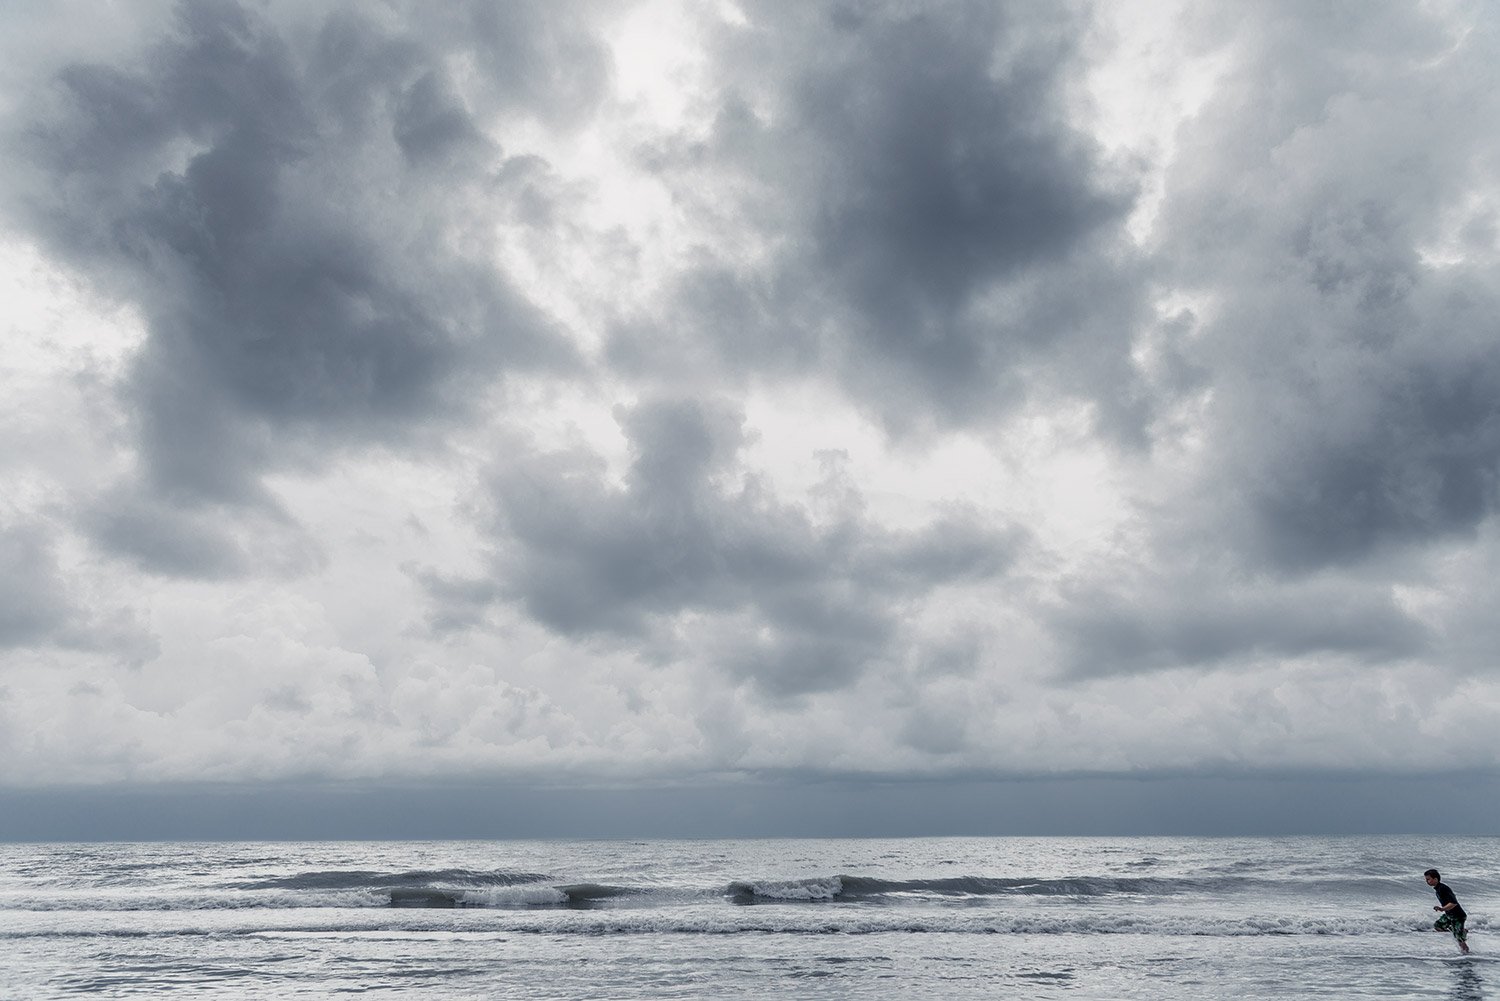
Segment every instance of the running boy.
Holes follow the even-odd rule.
[[[1465,928],[1466,912],[1458,903],[1452,890],[1442,881],[1438,869],[1428,869],[1424,874],[1427,884],[1434,888],[1439,902],[1433,909],[1441,913],[1434,925],[1436,931],[1450,931],[1457,942],[1462,953],[1467,955],[1470,951],[1466,941],[1467,935]]]

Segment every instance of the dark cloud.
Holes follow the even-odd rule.
[[[1197,475],[1145,510],[1150,535],[1133,562],[1113,560],[1071,583],[1050,619],[1072,675],[1093,676],[1171,668],[1234,667],[1255,660],[1340,659],[1372,665],[1451,654],[1449,638],[1395,596],[1400,585],[1426,586],[1415,555],[1435,541],[1474,534],[1500,503],[1500,368],[1492,345],[1500,288],[1493,275],[1494,248],[1473,245],[1441,267],[1426,258],[1456,208],[1470,204],[1476,178],[1468,161],[1493,141],[1469,113],[1434,118],[1429,109],[1456,99],[1494,106],[1449,66],[1435,70],[1452,39],[1419,12],[1352,7],[1278,10],[1271,17],[1199,24],[1220,42],[1234,39],[1236,59],[1210,104],[1182,129],[1162,211],[1158,281],[1193,303],[1157,327],[1164,370],[1155,385],[1163,414],[1177,401],[1197,415],[1187,424]]]
[[[505,202],[511,195],[498,149],[484,137],[444,68],[450,53],[347,12],[329,17],[313,39],[286,32],[249,8],[218,0],[181,5],[173,30],[137,61],[113,65],[70,65],[57,73],[52,113],[38,116],[24,141],[32,162],[46,169],[46,182],[18,195],[18,215],[67,262],[113,280],[113,292],[140,305],[151,331],[122,388],[140,434],[143,487],[174,503],[267,506],[258,480],[300,441],[325,451],[345,443],[402,442],[424,427],[461,415],[485,383],[510,371],[571,366],[573,353],[485,256],[459,253],[451,237],[474,224],[471,200]],[[586,36],[564,46],[567,31],[533,10],[512,27],[547,27],[541,51],[530,52],[527,36],[504,34],[512,58],[488,80],[487,95],[523,86],[522,104],[559,77],[546,54],[584,52],[592,43]],[[109,516],[100,539],[137,553],[152,542],[125,543],[122,516]],[[499,34],[477,35],[470,50],[498,55]],[[200,555],[155,563],[205,566]]]
[[[1128,203],[1100,192],[1087,149],[1063,125],[1053,92],[1065,53],[1042,44],[997,71],[997,51],[1009,29],[996,7],[959,7],[943,18],[927,12],[889,22],[857,20],[836,43],[836,58],[807,65],[793,97],[795,117],[786,130],[814,146],[825,166],[808,201],[818,207],[809,219],[813,273],[832,276],[842,299],[857,313],[860,343],[938,387],[962,386],[991,356],[994,334],[963,321],[979,293],[1018,272],[1056,262],[1099,225],[1119,218]],[[1021,336],[1049,340],[1054,331],[1014,331]]]
[[[1071,677],[1096,677],[1175,668],[1198,670],[1219,666],[1231,668],[1257,658],[1288,659],[1342,655],[1367,663],[1386,662],[1430,652],[1435,638],[1430,629],[1397,604],[1388,586],[1331,579],[1291,584],[1179,567],[1141,573],[1140,579],[1066,588],[1063,602],[1054,608],[1050,622],[1063,642],[1065,659],[1059,666]]]
[[[733,31],[724,42],[727,76],[723,110],[710,141],[655,160],[688,199],[706,169],[744,172],[744,184],[730,191],[775,251],[767,270],[731,265],[739,248],[725,248],[725,262],[709,260],[682,281],[680,305],[686,326],[711,331],[733,365],[758,350],[761,365],[831,364],[865,403],[896,425],[955,420],[1011,407],[1027,393],[1020,366],[1042,358],[1059,363],[1061,386],[1108,396],[1127,371],[1130,315],[1138,307],[1119,231],[1133,198],[1067,118],[1061,95],[1073,58],[1064,16],[1005,10],[990,4],[947,3],[914,9],[895,5],[754,9],[749,27]],[[639,327],[622,329],[615,350],[623,361],[681,364],[675,343],[654,354]]]
[[[529,2],[496,4],[483,0],[463,0],[438,7],[417,1],[402,4],[408,14],[439,47],[472,53],[484,96],[500,108],[522,111],[526,115],[569,121],[590,112],[604,95],[610,79],[610,59],[598,36],[601,25],[619,5],[611,0],[533,0]]]
[[[1300,245],[1294,238],[1265,251],[1285,262],[1274,276],[1253,276],[1242,287],[1224,286],[1219,319],[1203,328],[1193,352],[1211,374],[1215,403],[1208,425],[1219,460],[1209,485],[1233,494],[1234,527],[1226,534],[1267,565],[1295,572],[1355,563],[1400,547],[1471,531],[1496,509],[1500,450],[1500,370],[1489,346],[1500,292],[1486,265],[1434,270],[1419,262],[1420,234],[1372,219],[1342,234],[1361,251],[1332,255]],[[1316,220],[1341,209],[1333,196],[1326,203],[1293,207]]]
[[[117,490],[98,498],[82,522],[96,543],[143,570],[166,575],[211,580],[238,576],[255,568],[264,569],[264,550],[243,545],[230,530],[237,524],[232,512],[211,504],[184,505],[161,501],[145,491]]]
[[[736,458],[747,437],[739,413],[723,404],[681,398],[650,401],[616,411],[635,456],[622,485],[614,486],[600,458],[582,452],[509,457],[493,477],[496,551],[491,570],[500,594],[516,601],[548,628],[570,636],[610,636],[644,642],[667,657],[680,654],[673,628],[692,633],[689,643],[713,653],[719,668],[777,695],[839,687],[881,658],[900,629],[901,605],[947,583],[989,578],[1004,573],[1020,543],[1011,526],[988,524],[971,512],[956,512],[921,531],[895,533],[864,518],[856,497],[847,496],[832,524],[816,524],[804,508],[779,501],[756,478],[743,476]],[[428,586],[441,620],[466,617],[486,594],[484,584],[439,580]]]
[[[401,568],[424,589],[433,609],[427,624],[435,633],[444,634],[480,626],[489,610],[502,595],[499,585],[494,580],[443,574],[416,563],[409,563]]]
[[[1341,390],[1352,397],[1341,420],[1317,425],[1317,414],[1298,414],[1309,423],[1302,434],[1280,446],[1276,463],[1249,493],[1263,549],[1277,565],[1297,569],[1355,562],[1389,547],[1471,532],[1500,503],[1500,361],[1476,343],[1492,322],[1470,316],[1445,329],[1432,329],[1423,344],[1455,336],[1471,345],[1461,358],[1413,357],[1404,366],[1393,359],[1374,371],[1351,377]],[[1485,293],[1481,301],[1500,308],[1500,296]],[[1416,330],[1428,327],[1432,319],[1413,317]]]
[[[0,563],[5,569],[0,575],[0,648],[23,646],[52,641],[76,624],[79,614],[65,587],[59,571],[50,537],[38,527],[22,525],[0,528]]]
[[[445,159],[465,149],[484,149],[488,144],[475,125],[467,110],[445,79],[429,71],[402,93],[394,111],[393,135],[405,155],[415,163]]]
[[[0,650],[48,648],[104,654],[110,663],[137,666],[159,652],[156,640],[127,610],[111,607],[77,582],[77,567],[65,567],[59,556],[59,540],[54,529],[42,523],[21,521],[0,527],[0,623]]]
[[[1208,300],[1209,310],[1180,349],[1212,388],[1203,494],[1223,495],[1224,537],[1256,565],[1291,574],[1359,564],[1406,547],[1472,532],[1500,503],[1500,368],[1493,348],[1500,284],[1494,278],[1494,249],[1462,235],[1482,231],[1490,212],[1473,196],[1489,184],[1473,165],[1494,155],[1492,91],[1475,71],[1489,56],[1430,11],[1355,6],[1323,9],[1281,8],[1271,17],[1213,26],[1235,38],[1240,56],[1212,102],[1185,130],[1162,216],[1165,279]],[[1449,228],[1462,237],[1439,263],[1428,253],[1453,241]]]

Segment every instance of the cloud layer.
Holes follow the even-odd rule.
[[[1500,762],[1494,568],[1500,561],[1500,210],[1494,20],[1480,4],[1177,8],[1161,16],[1081,3],[1049,10],[960,2],[765,9],[674,3],[245,4],[144,4],[76,33],[70,4],[10,13],[0,184],[9,361],[0,376],[0,784],[498,776],[560,784],[740,774],[893,777],[1493,770]]]

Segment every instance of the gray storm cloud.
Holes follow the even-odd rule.
[[[59,573],[50,541],[39,528],[15,527],[0,533],[0,554],[7,569],[0,589],[0,647],[20,646],[64,630],[76,613]]]
[[[449,53],[354,14],[332,13],[306,37],[289,38],[264,16],[232,2],[182,4],[161,39],[124,65],[74,64],[60,68],[47,94],[55,113],[27,125],[15,141],[39,174],[12,197],[36,234],[67,261],[101,277],[116,294],[139,304],[151,332],[121,389],[138,430],[140,481],[120,485],[99,501],[99,539],[162,572],[227,572],[245,560],[199,511],[212,504],[221,520],[236,506],[276,507],[259,484],[263,472],[314,451],[410,439],[430,424],[453,420],[488,382],[510,371],[576,365],[571,349],[498,271],[451,249],[473,201],[507,199],[500,152],[482,135],[442,69]],[[522,84],[530,77],[513,68],[520,61],[547,75],[536,54],[500,51],[494,27],[471,38]]]
[[[648,401],[616,413],[634,452],[622,485],[611,484],[602,460],[589,454],[537,454],[520,462],[510,455],[492,476],[494,555],[491,564],[493,590],[441,579],[430,582],[439,622],[455,618],[442,599],[456,599],[460,609],[477,598],[518,598],[537,620],[568,636],[601,633],[638,638],[668,658],[719,649],[716,667],[778,695],[839,688],[885,657],[899,628],[891,609],[942,584],[1001,576],[1021,544],[1019,529],[989,523],[971,511],[955,511],[925,529],[893,533],[863,516],[858,497],[838,488],[836,457],[829,457],[839,507],[826,524],[815,523],[805,508],[780,502],[757,481],[737,479],[736,454],[746,441],[742,417],[724,404],[683,398]]]
[[[1484,48],[1458,43],[1451,29],[1414,13],[1368,8],[1313,12],[1280,8],[1267,18],[1208,23],[1203,29],[1233,43],[1236,58],[1207,105],[1181,129],[1158,227],[1155,281],[1192,299],[1166,330],[1168,359],[1192,377],[1163,379],[1156,407],[1167,414],[1174,397],[1201,407],[1202,452],[1186,485],[1154,499],[1152,541],[1138,557],[1151,571],[1105,569],[1068,602],[1064,629],[1086,673],[1202,664],[1269,651],[1289,658],[1341,650],[1378,660],[1448,653],[1433,626],[1393,599],[1394,589],[1434,585],[1423,548],[1469,538],[1495,511],[1500,466],[1493,239],[1477,238],[1495,209],[1474,201],[1474,164],[1493,158],[1496,144],[1480,120],[1495,107],[1476,64]],[[1445,264],[1433,259],[1455,230],[1463,247]]]
[[[731,246],[703,248],[712,259],[682,279],[683,324],[697,324],[731,367],[818,364],[840,376],[846,388],[893,427],[967,422],[1014,406],[1027,396],[1027,374],[1043,368],[1062,385],[1101,390],[1101,378],[1127,376],[1131,315],[1140,306],[1121,229],[1132,203],[1129,174],[1107,168],[1093,143],[1069,123],[1062,91],[1074,54],[1068,40],[1077,28],[1061,13],[951,2],[915,8],[884,3],[855,8],[777,8],[722,38],[719,108],[708,140],[659,150],[651,161],[688,199],[705,171],[741,179],[725,196],[776,250],[762,267],[735,265]],[[638,365],[675,367],[673,342],[653,340],[652,331],[628,325],[621,331],[616,356]]]
[[[1430,259],[1448,228],[1474,234],[1493,218],[1493,207],[1472,204],[1476,164],[1495,156],[1495,142],[1482,123],[1495,104],[1471,61],[1483,56],[1415,14],[1354,9],[1310,19],[1318,35],[1295,13],[1244,30],[1248,58],[1189,132],[1194,155],[1180,161],[1181,195],[1169,202],[1168,272],[1183,285],[1207,289],[1218,299],[1192,352],[1215,386],[1216,479],[1242,489],[1253,528],[1242,541],[1256,556],[1291,570],[1357,563],[1386,546],[1416,543],[1471,529],[1494,509],[1497,459],[1494,244],[1445,266]],[[1289,84],[1296,101],[1265,100],[1277,83]]]

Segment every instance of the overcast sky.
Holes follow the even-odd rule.
[[[1484,0],[1421,3],[559,2],[12,0],[0,39],[0,787],[35,798],[124,785],[167,790],[458,785],[566,789],[753,786],[793,816],[814,789],[899,789],[938,834],[961,824],[911,790],[947,789],[949,808],[986,783],[1057,784],[1295,780],[1305,805],[1321,781],[1408,790],[1425,775],[1494,778],[1500,764],[1500,13]]]

